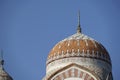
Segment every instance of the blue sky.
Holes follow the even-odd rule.
[[[118,0],[58,0],[6,0],[0,0],[0,48],[4,49],[4,53],[5,65],[4,66],[6,71],[15,79],[13,80],[41,80],[43,76],[44,78],[46,66],[46,60],[47,56],[54,45],[61,40],[77,32],[76,31],[76,30],[78,22],[78,12],[80,9],[80,17],[82,29],[82,33],[83,33],[91,37],[100,42],[105,46],[109,53],[111,57],[112,61],[113,74],[114,80],[119,80],[120,70],[119,71],[120,65],[119,59],[120,55],[119,53],[120,47],[119,48],[120,42],[120,1]]]

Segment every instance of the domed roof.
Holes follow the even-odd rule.
[[[77,77],[81,75],[83,75],[84,74],[80,72],[83,71],[88,72],[89,69],[90,73],[94,73],[93,77],[97,77],[101,80],[106,80],[107,75],[111,72],[112,68],[111,62],[109,54],[103,45],[97,41],[90,37],[86,35],[81,33],[80,20],[80,15],[79,17],[79,23],[77,29],[77,33],[74,34],[62,40],[55,45],[50,52],[47,59],[46,66],[46,75],[43,80],[47,80],[56,79],[54,80],[61,78],[61,80],[65,78],[66,79],[67,79],[72,76],[73,77]],[[85,76],[83,77],[79,77],[81,80],[81,78],[86,80],[87,79],[91,79]],[[81,71],[79,72],[75,72],[75,67]],[[73,65],[75,66],[70,66]],[[99,79],[94,79],[97,80]],[[70,70],[71,68],[71,72]],[[70,71],[67,71],[68,70]]]
[[[66,38],[63,40],[57,43],[50,52],[48,56],[47,64],[51,63],[52,61],[64,58],[75,57],[81,57],[92,58],[102,60],[108,62],[110,65],[111,63],[110,58],[108,53],[107,51],[102,44],[91,38],[86,35],[85,35],[81,33],[81,29],[80,26],[78,26],[77,33],[72,35],[67,38]]]
[[[11,76],[5,71],[3,65],[4,65],[3,54],[3,50],[1,48],[0,59],[0,80],[13,80]]]
[[[13,80],[11,76],[2,68],[0,68],[0,80]]]

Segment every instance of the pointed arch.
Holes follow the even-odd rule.
[[[82,80],[88,80],[89,77],[89,80],[101,80],[99,78],[95,73],[84,67],[74,63],[73,63],[71,64],[70,64],[63,68],[53,73],[47,80],[61,80],[66,79],[72,77],[78,78],[82,78]]]

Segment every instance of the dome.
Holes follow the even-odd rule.
[[[46,64],[47,64],[47,68],[46,69],[47,75],[48,77],[54,73],[55,72],[60,70],[69,65],[74,64],[79,65],[99,75],[100,75],[100,77],[104,79],[109,72],[109,70],[110,72],[112,68],[111,65],[111,60],[109,54],[103,45],[97,41],[92,38],[87,36],[87,35],[81,33],[81,31],[80,27],[78,27],[77,31],[78,32],[62,40],[55,45],[50,52],[48,56]],[[107,72],[104,74],[102,73]]]
[[[109,76],[112,77],[110,73],[112,73],[112,69],[111,60],[109,54],[103,45],[97,41],[90,37],[86,35],[81,33],[81,32],[80,21],[77,29],[77,33],[74,34],[64,39],[59,42],[53,47],[48,55],[47,61],[46,64],[46,76],[42,79],[45,80],[63,80],[64,78],[68,79],[70,76],[70,78],[74,76],[74,77],[78,77],[80,76],[80,72],[82,76],[83,71],[84,73],[85,74],[89,74],[91,77],[91,79],[89,80],[106,80]],[[84,80],[88,80],[85,77],[86,76],[88,77],[88,75],[85,75],[84,76],[85,79],[81,79]],[[92,77],[93,75],[95,77]],[[61,78],[61,79],[58,78],[62,77]],[[79,77],[81,78],[83,77]],[[110,80],[112,80],[111,78]]]
[[[50,52],[48,56],[47,64],[48,64],[53,61],[56,60],[69,57],[85,57],[97,59],[105,61],[110,64],[111,64],[110,58],[108,53],[107,51],[102,44],[91,38],[86,35],[83,34],[79,32],[76,32],[78,33],[72,35],[57,43]]]
[[[4,65],[3,54],[3,50],[1,48],[0,59],[0,80],[13,80],[11,76],[6,72],[3,66]]]
[[[11,76],[2,68],[0,68],[0,80],[13,80]]]

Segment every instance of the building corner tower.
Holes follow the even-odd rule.
[[[1,49],[1,53],[0,64],[0,80],[13,80],[11,76],[6,72],[3,66],[4,64],[3,55],[2,57],[3,51]]]
[[[79,23],[77,28],[77,32],[74,34],[62,40],[56,44],[50,52],[47,59],[46,66],[46,76],[42,79],[45,80],[113,80],[112,75],[112,65],[111,60],[109,54],[103,45],[92,38],[87,36],[88,35],[82,34],[80,23],[80,15],[79,17]]]

